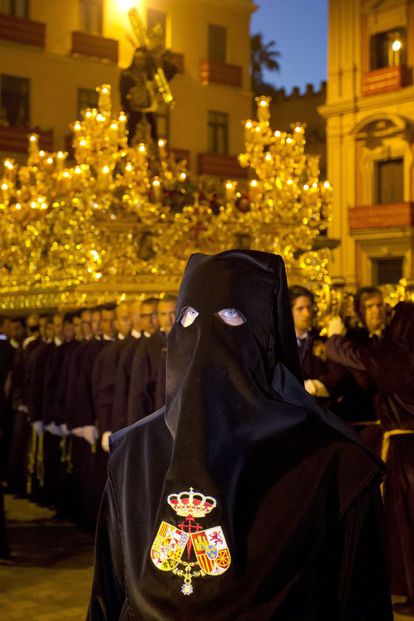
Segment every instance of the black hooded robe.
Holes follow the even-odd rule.
[[[299,365],[282,260],[274,255],[250,251],[227,251],[216,256],[194,255],[187,266],[178,301],[178,311],[192,306],[199,314],[190,327],[180,325],[180,317],[170,333],[168,346],[166,407],[112,436],[108,476],[97,528],[95,574],[88,621],[133,619],[141,621],[392,621],[392,615],[384,553],[379,485],[383,467],[333,415],[327,416],[306,394],[299,380]],[[236,327],[225,324],[217,312],[235,308],[247,321]]]
[[[328,353],[334,359],[348,366],[356,372],[366,373],[376,389],[374,404],[380,424],[378,431],[384,435],[382,447],[387,464],[387,473],[384,483],[384,503],[391,572],[391,587],[393,593],[406,596],[410,602],[414,602],[414,355],[414,303],[402,302],[396,305],[393,318],[386,328],[382,340],[367,339],[365,346],[359,345],[346,337],[335,336],[328,340]],[[388,442],[388,450],[383,450]]]

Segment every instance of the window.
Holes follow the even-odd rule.
[[[372,268],[373,284],[375,285],[390,284],[396,284],[403,276],[403,257],[393,257],[391,258],[375,258],[371,259],[372,263]]]
[[[29,14],[28,0],[0,0],[0,13],[22,18],[28,18]]]
[[[148,9],[147,14],[147,28],[150,33],[156,26],[159,31],[160,27],[162,30],[162,37],[160,36],[160,41],[165,48],[166,44],[166,25],[167,17],[166,13],[152,9]]]
[[[226,113],[214,111],[208,111],[208,151],[211,153],[226,155],[228,154],[228,123],[229,115]]]
[[[157,137],[166,139],[169,143],[169,131],[170,127],[169,118],[169,109],[167,105],[163,103],[161,103],[158,108],[155,116],[157,133]]]
[[[103,13],[102,0],[80,0],[80,29],[83,31],[88,33],[101,35],[103,28]]]
[[[30,83],[29,79],[12,76],[11,75],[0,75],[0,108],[0,123],[4,125],[19,127],[28,127],[30,124],[29,104],[30,106]]]
[[[406,60],[406,31],[404,27],[391,30],[375,34],[371,36],[371,70],[389,67],[404,65]]]
[[[209,24],[208,29],[208,59],[212,61],[226,62],[226,41],[227,35],[226,28],[218,25]]]
[[[398,158],[376,162],[376,202],[379,204],[396,203],[404,201],[403,190],[403,158]]]
[[[98,102],[98,96],[99,98],[98,92],[94,89],[90,89],[78,88],[78,107],[77,114],[78,112],[78,117],[82,117],[84,112],[88,108],[97,108]]]

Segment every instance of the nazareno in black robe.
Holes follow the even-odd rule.
[[[184,328],[177,320],[168,339],[166,407],[112,436],[107,482],[97,527],[95,572],[88,620],[191,621],[392,621],[392,616],[384,554],[382,517],[379,490],[382,466],[334,416],[322,412],[302,387],[283,262],[279,256],[255,251],[232,250],[213,256],[197,254],[190,257],[180,290],[177,313],[191,305],[199,314],[193,324]],[[243,325],[229,326],[216,314],[224,308],[235,308],[247,319]]]

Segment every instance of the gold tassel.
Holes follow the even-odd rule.
[[[36,459],[36,477],[39,483],[40,487],[44,487],[44,451],[43,434],[38,436],[38,443]]]
[[[31,437],[30,448],[28,456],[27,472],[26,491],[28,495],[31,495],[32,491],[33,478],[35,471],[36,456],[37,442],[37,435],[35,430],[32,426],[31,431]]]

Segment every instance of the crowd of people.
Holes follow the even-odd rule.
[[[381,290],[375,287],[365,287],[358,290],[354,298],[354,315],[351,321],[334,316],[328,326],[328,338],[321,338],[319,331],[312,323],[314,304],[313,294],[303,287],[295,286],[290,288],[290,298],[306,390],[350,425],[363,443],[386,462],[387,469],[382,491],[385,513],[390,566],[391,588],[393,593],[406,596],[406,602],[394,604],[400,614],[414,614],[414,343],[414,303],[401,302],[391,309],[385,303]]]
[[[2,477],[9,491],[55,507],[58,513],[93,529],[106,477],[106,467],[109,436],[119,429],[147,415],[164,403],[163,373],[159,371],[165,362],[166,337],[175,319],[175,297],[167,295],[163,299],[149,298],[137,302],[83,309],[73,313],[45,315],[33,313],[26,317],[2,318],[0,329],[1,461]],[[7,546],[3,535],[2,556],[7,555]]]
[[[162,406],[165,400],[166,339],[175,321],[176,297],[167,295],[160,299],[150,298],[135,302],[81,309],[77,312],[0,318],[0,404],[1,476],[9,491],[55,507],[58,514],[90,527],[94,527],[105,482],[109,437],[118,430],[145,417]],[[355,295],[355,317],[353,322],[336,317],[331,320],[325,338],[315,323],[315,301],[312,293],[302,286],[291,286],[289,295],[305,389],[324,407],[338,414],[370,449],[388,464],[383,493],[391,569],[392,593],[406,596],[407,602],[398,605],[401,613],[414,613],[414,356],[414,304],[401,302],[393,309],[387,309],[380,290],[374,287],[361,288]],[[0,556],[8,556],[3,517],[0,528]]]

